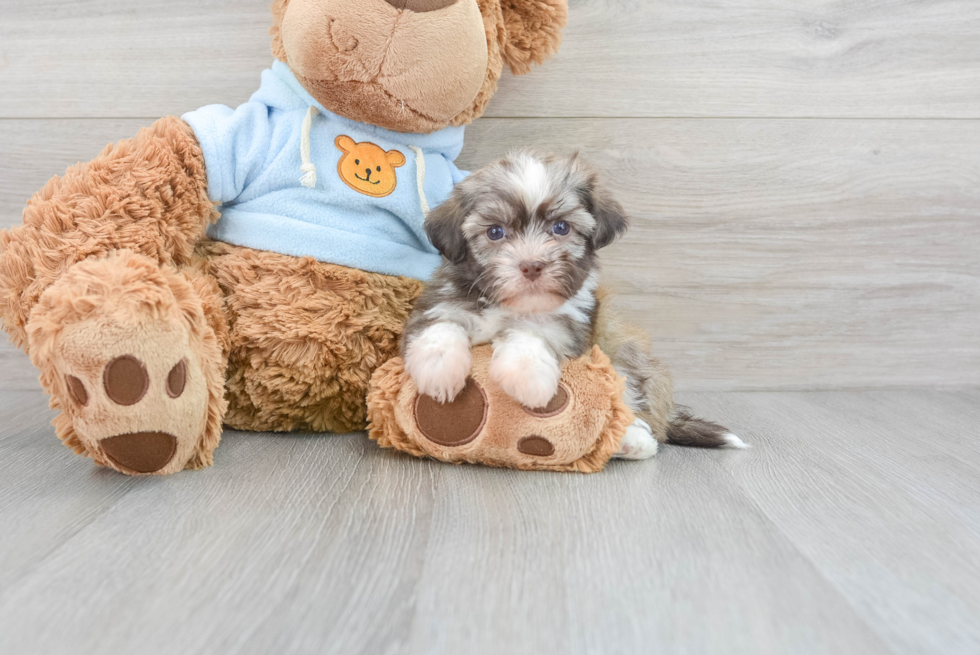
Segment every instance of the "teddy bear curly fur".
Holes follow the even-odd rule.
[[[240,430],[346,432],[365,428],[365,398],[372,372],[395,354],[401,329],[422,286],[418,280],[391,276],[209,240],[204,232],[221,214],[209,199],[204,157],[193,130],[180,118],[166,116],[129,139],[108,145],[93,161],[76,165],[48,182],[27,204],[21,226],[0,233],[0,316],[11,340],[29,354],[58,414],[54,422],[58,436],[71,450],[128,474],[166,474],[210,465],[224,424]],[[361,0],[337,4],[336,0],[274,0],[272,35],[273,56],[293,67],[304,87],[334,113],[395,130],[425,132],[449,125],[465,125],[481,115],[494,92],[505,62],[517,74],[555,53],[566,18],[566,0]],[[315,28],[315,17],[341,5],[368,13],[385,3],[401,12],[416,12],[423,18],[446,12],[427,10],[471,2],[479,9],[486,46],[486,66],[477,93],[461,111],[410,98],[411,113],[390,110],[403,102],[391,89],[364,79],[365,62],[353,65],[348,51],[327,78],[305,76],[296,58],[330,62],[338,38]],[[293,16],[306,13],[302,35]],[[386,52],[363,55],[384,58]]]

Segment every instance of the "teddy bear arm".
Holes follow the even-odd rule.
[[[203,237],[207,226],[218,216],[208,197],[204,155],[189,125],[177,117],[167,117],[140,131],[135,137],[108,145],[93,161],[70,167],[64,175],[53,177],[27,204],[22,225],[0,233],[0,318],[15,344],[26,349],[26,324],[39,296],[77,262],[127,248],[164,265],[183,266],[191,262],[196,243]]]
[[[541,64],[557,52],[561,43],[563,30],[567,23],[568,15],[567,0],[513,0],[501,3],[503,21],[506,32],[506,39],[503,51],[503,58],[514,74],[524,74],[530,72],[532,64]]]

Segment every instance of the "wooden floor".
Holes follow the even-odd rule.
[[[668,447],[649,462],[614,462],[600,475],[534,474],[438,464],[380,450],[364,436],[226,434],[213,468],[159,479],[130,478],[101,469],[69,452],[54,438],[41,392],[0,393],[0,652],[5,653],[731,653],[773,654],[980,653],[980,391],[919,391],[688,393],[681,399],[742,433],[755,447],[748,451],[705,451]]]

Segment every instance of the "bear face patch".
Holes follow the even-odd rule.
[[[395,169],[406,164],[406,158],[402,153],[396,150],[387,151],[371,142],[356,143],[350,136],[340,135],[335,140],[336,147],[344,153],[338,164],[338,175],[349,187],[362,194],[378,198],[390,195],[397,187],[397,177]]]

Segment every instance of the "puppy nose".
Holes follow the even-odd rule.
[[[540,261],[524,261],[520,263],[519,268],[526,279],[533,281],[539,278],[542,272],[545,267],[545,263]]]
[[[385,0],[392,6],[398,9],[406,9],[415,12],[420,13],[438,10],[449,6],[455,4],[458,0]]]

